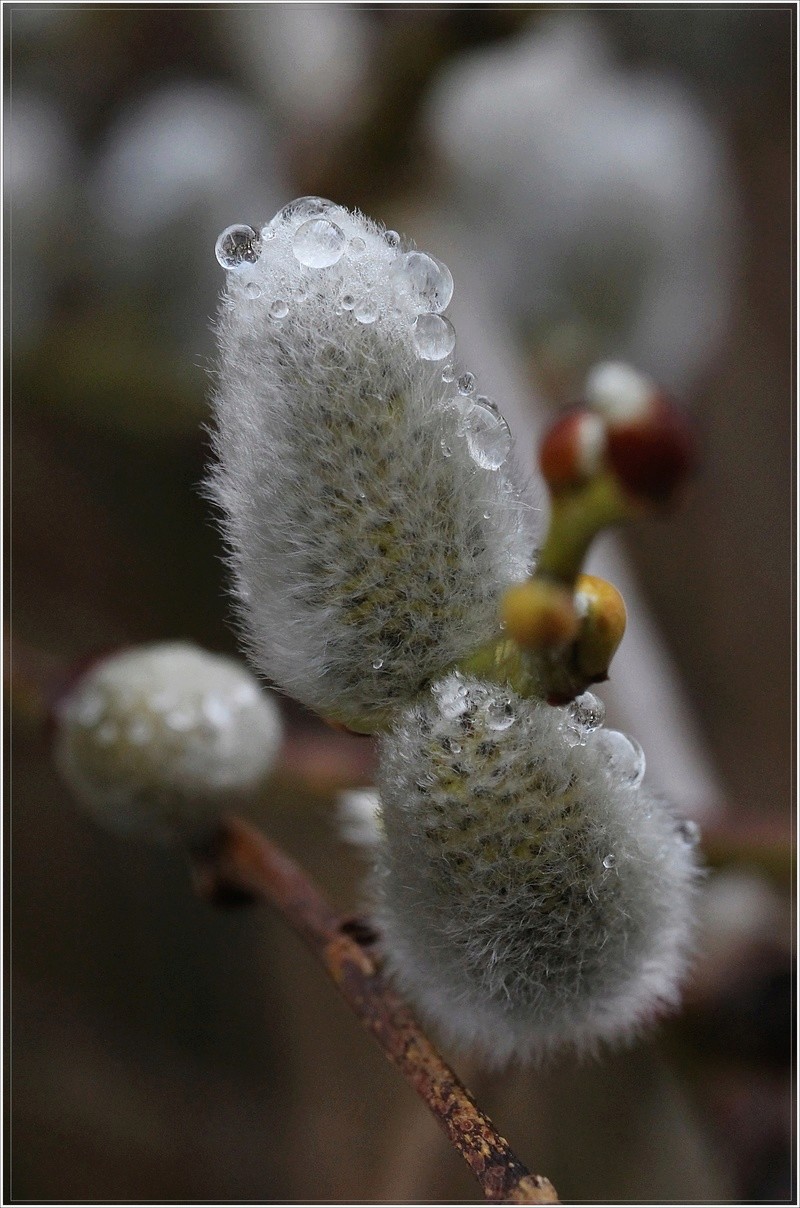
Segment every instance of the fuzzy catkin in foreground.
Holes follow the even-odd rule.
[[[607,762],[606,731],[578,736],[566,710],[518,698],[507,689],[454,674],[439,682],[420,702],[405,710],[382,745],[380,784],[385,837],[376,880],[377,918],[385,939],[388,967],[419,1010],[450,1044],[480,1052],[491,1065],[538,1058],[554,1049],[594,1050],[599,1042],[625,1039],[666,1007],[675,1004],[690,945],[696,862],[691,843],[671,812]]]
[[[526,574],[534,542],[512,461],[490,469],[471,453],[463,415],[472,406],[442,374],[453,358],[422,359],[415,341],[419,318],[436,326],[444,298],[422,298],[406,272],[407,251],[368,219],[317,199],[305,199],[282,210],[265,231],[257,261],[229,274],[218,322],[220,355],[215,403],[217,461],[209,486],[222,516],[241,621],[250,654],[260,670],[297,699],[325,715],[353,722],[385,718],[429,680],[494,636],[501,590]],[[311,213],[335,224],[347,239],[347,248],[335,264],[310,268],[295,256],[296,234]]]

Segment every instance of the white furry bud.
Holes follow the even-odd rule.
[[[587,1049],[631,1034],[660,1009],[675,1002],[688,951],[696,867],[693,849],[673,815],[640,786],[641,767],[636,748],[600,728],[591,734],[598,717],[519,698],[508,689],[466,678],[456,672],[435,685],[431,694],[403,712],[392,734],[383,741],[380,783],[386,843],[377,880],[379,923],[385,937],[387,960],[402,988],[449,1042],[478,1050],[493,1064],[535,1058],[555,1048]]]
[[[413,697],[421,685],[488,640],[496,630],[499,598],[506,585],[525,576],[533,544],[511,462],[509,429],[495,408],[459,389],[450,361],[456,334],[441,313],[453,292],[447,268],[423,253],[404,251],[396,234],[320,198],[304,198],[285,207],[262,232],[230,227],[218,245],[218,258],[229,270],[219,321],[220,361],[216,399],[218,461],[210,486],[223,514],[242,618],[251,654],[260,669],[293,696],[321,713],[352,722],[374,719]]]
[[[656,385],[647,377],[625,363],[619,362],[604,362],[593,367],[587,376],[584,388],[585,400],[610,422],[622,424],[640,419],[650,408],[657,393]]]
[[[184,642],[152,644],[123,651],[93,666],[59,704],[54,754],[58,769],[73,795],[96,819],[114,829],[141,832],[161,837],[177,831],[193,833],[212,823],[221,812],[245,807],[258,793],[275,759],[283,730],[277,708],[245,667],[233,659],[209,653]]]
[[[377,790],[372,788],[341,791],[337,797],[337,811],[340,834],[349,844],[373,853],[383,838],[383,829],[380,816],[380,799]]]

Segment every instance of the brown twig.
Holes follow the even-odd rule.
[[[487,1199],[515,1203],[559,1203],[554,1189],[546,1178],[529,1173],[425,1035],[411,1013],[382,977],[374,950],[376,937],[365,924],[339,918],[305,872],[289,857],[255,829],[238,818],[228,819],[211,841],[193,853],[197,889],[212,902],[226,902],[247,897],[268,902],[286,918],[320,960],[357,1017],[373,1035],[388,1057],[423,1099],[475,1175]]]

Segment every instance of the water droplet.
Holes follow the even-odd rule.
[[[442,452],[444,457],[449,458],[452,454],[452,449],[448,442],[444,438],[440,441]]]
[[[470,394],[474,390],[476,377],[471,373],[467,372],[459,377],[457,385],[460,394],[466,396]]]
[[[347,293],[342,296],[341,303],[343,310],[350,311],[355,307],[355,300],[352,294]]]
[[[569,707],[569,712],[574,722],[588,733],[593,731],[603,724],[606,712],[604,703],[592,693],[587,691],[573,700]]]
[[[487,510],[483,512],[483,517],[485,520],[489,520],[491,516],[491,511]]]
[[[440,360],[452,353],[456,340],[456,334],[452,324],[447,319],[435,314],[424,314],[419,316],[414,325],[413,332],[414,343],[421,359],[432,361]]]
[[[614,867],[616,863],[616,855],[613,853],[608,853],[604,858],[602,862],[604,869],[610,869]]]
[[[373,661],[372,666],[374,670],[380,670],[384,665],[384,658],[379,658]]]
[[[567,746],[573,748],[578,746],[585,745],[586,733],[583,728],[570,721],[562,723],[559,727],[561,733]]]
[[[349,251],[352,256],[357,257],[361,256],[364,252],[366,248],[366,243],[361,237],[353,237],[349,243]]]
[[[274,232],[277,227],[284,224],[292,224],[295,228],[308,219],[323,216],[328,212],[339,208],[331,201],[317,196],[309,195],[294,200],[282,207],[267,226]]]
[[[434,686],[432,690],[437,702],[442,717],[447,720],[454,720],[462,716],[471,708],[471,704],[466,687],[463,683],[463,677],[459,673],[455,673]]]
[[[476,464],[485,469],[496,470],[506,461],[513,443],[510,431],[503,417],[497,412],[476,402],[471,404],[462,416],[461,423],[471,457]]]
[[[335,264],[343,255],[346,244],[346,237],[339,226],[325,218],[315,217],[304,222],[295,233],[292,246],[295,257],[303,265],[313,268],[324,268]]]
[[[495,731],[505,731],[515,722],[515,716],[511,699],[507,697],[488,700],[485,710],[486,721],[489,728]]]
[[[287,302],[283,299],[277,299],[270,305],[270,316],[276,320],[282,320],[288,314],[289,308]]]
[[[258,260],[261,244],[261,238],[252,227],[242,224],[234,224],[223,230],[216,241],[215,254],[220,265],[228,271],[240,271]]]
[[[689,846],[693,848],[699,843],[701,833],[698,824],[692,820],[687,819],[680,822],[677,828],[677,833],[681,840]]]
[[[391,248],[395,248],[399,247],[401,241],[398,232],[391,230],[386,230],[384,233],[384,237],[385,241]]]
[[[255,300],[262,296],[262,288],[255,282],[249,282],[245,284],[245,292],[248,298]]]
[[[475,400],[476,404],[484,407],[497,415],[501,414],[498,405],[492,399],[485,395],[478,395]]]
[[[369,297],[364,297],[355,304],[353,311],[354,315],[358,322],[367,325],[376,322],[378,315],[378,307],[375,301]]]
[[[590,735],[587,744],[600,752],[609,774],[612,778],[632,787],[636,787],[642,782],[645,771],[645,757],[642,748],[636,741],[617,731],[600,728]]]
[[[417,313],[439,313],[445,310],[453,295],[453,279],[448,267],[426,253],[411,251],[401,258],[394,269],[393,273],[394,281],[404,289]]]
[[[442,381],[449,384],[455,380],[455,372],[452,365],[448,363],[442,371]]]

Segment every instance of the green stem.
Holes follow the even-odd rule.
[[[546,695],[543,670],[539,659],[523,649],[513,640],[499,637],[458,663],[458,669],[467,675],[497,683],[505,683],[523,698]]]
[[[590,544],[600,530],[630,518],[632,514],[631,504],[620,488],[616,478],[609,474],[603,474],[593,479],[581,488],[554,495],[549,529],[537,562],[536,576],[546,576],[572,588],[581,569]]]

